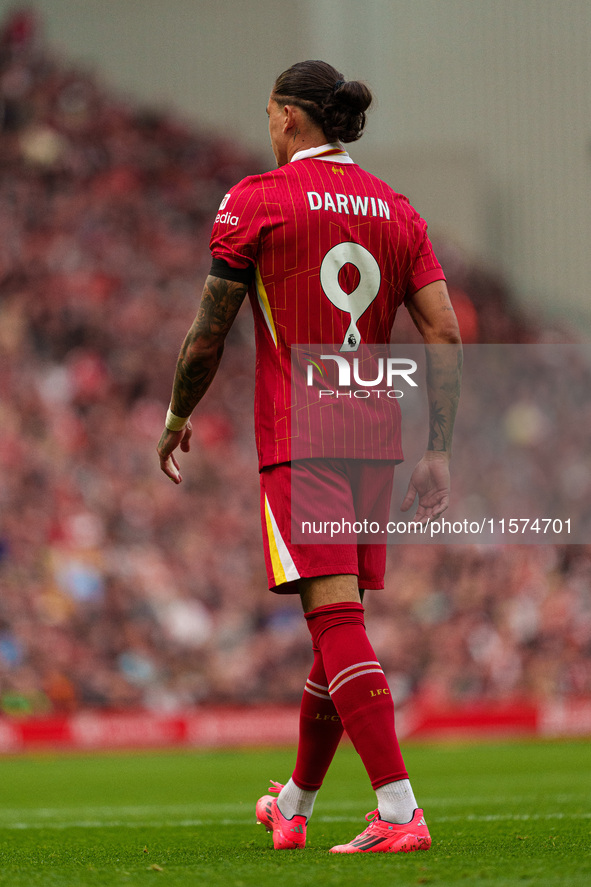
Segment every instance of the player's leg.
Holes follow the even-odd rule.
[[[314,655],[313,665],[305,685],[300,708],[299,729],[296,764],[292,775],[284,786],[278,783],[270,790],[279,792],[276,799],[266,796],[258,801],[257,808],[257,817],[274,835],[274,846],[278,849],[293,846],[293,823],[301,825],[305,841],[305,827],[312,814],[316,797],[344,732],[343,725],[328,691],[328,684],[319,649],[313,645]],[[274,815],[275,821],[269,829],[269,821]]]
[[[320,651],[313,643],[313,661],[301,700],[297,757],[293,774],[285,786],[275,782],[270,791],[278,792],[277,798],[266,795],[257,802],[257,819],[273,832],[274,845],[277,849],[304,845],[305,839],[305,826],[312,813],[316,796],[343,734],[343,726],[330,695]],[[265,555],[270,589],[280,593],[298,592],[300,576],[325,569],[337,573],[346,570],[355,570],[357,561],[356,545],[333,546],[328,552],[325,546],[296,544],[291,543],[291,466],[281,465],[261,472],[261,509]],[[348,483],[343,475],[341,492],[332,488],[332,499],[341,514],[351,508],[351,498]],[[316,518],[322,502],[313,499],[318,490],[318,479],[313,475],[314,467],[310,465],[312,486],[302,496],[311,506]],[[309,482],[308,470],[300,474],[302,486]],[[303,827],[303,833],[292,831],[295,826]]]
[[[383,589],[386,565],[386,546],[382,542],[389,516],[394,473],[394,462],[367,460],[369,461],[352,460],[346,466],[354,501],[355,513],[364,525],[374,530],[358,538],[357,548],[359,584],[363,589]],[[387,775],[372,778],[378,801],[377,816],[365,832],[345,847],[333,848],[335,852],[364,852],[409,850],[428,847],[430,842],[422,811],[417,811],[417,805],[409,780],[405,778],[386,781]],[[364,592],[360,592],[360,598],[363,603]],[[398,746],[397,739],[393,742]],[[391,715],[393,719],[393,705]]]
[[[365,630],[363,606],[360,601],[356,576],[343,575],[300,580],[302,603],[314,645],[320,650],[331,698],[347,732],[363,761],[374,788],[399,780],[408,779],[394,727],[394,709],[386,678]]]
[[[328,684],[320,650],[313,644],[314,661],[305,685],[300,708],[299,731],[296,764],[291,778],[281,791],[277,799],[284,816],[302,815],[309,819],[312,814],[315,799],[334,756],[344,731],[343,725],[328,691]]]
[[[428,834],[425,826],[419,825],[422,815],[417,815],[417,805],[407,774],[395,730],[394,708],[386,678],[367,635],[355,576],[333,576],[300,581],[301,597],[313,642],[320,650],[331,696],[344,727],[361,757],[377,795],[378,812],[376,821],[369,827],[372,831],[369,836],[365,833],[345,847],[335,848],[335,852],[359,852],[380,850],[418,849],[425,846]],[[409,829],[397,827],[408,822]],[[384,837],[379,830],[385,827],[386,833]]]

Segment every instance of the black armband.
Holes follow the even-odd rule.
[[[218,258],[213,258],[209,274],[218,278],[240,283],[250,284],[254,278],[255,272],[254,266],[250,265],[246,268],[236,268],[231,266],[226,260]]]

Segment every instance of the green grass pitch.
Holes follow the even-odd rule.
[[[405,855],[365,854],[334,856],[327,852],[332,845],[349,840],[365,826],[364,815],[376,805],[360,762],[350,747],[341,748],[318,799],[305,851],[273,851],[270,836],[254,822],[254,802],[268,787],[268,779],[287,780],[293,765],[294,751],[208,752],[182,751],[148,754],[24,756],[0,759],[0,887],[115,885],[205,885],[209,887],[305,887],[309,885],[457,885],[591,885],[591,754],[585,742],[522,742],[487,744],[409,744],[404,753],[418,800],[424,807],[433,839],[432,850]]]

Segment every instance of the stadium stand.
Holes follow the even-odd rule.
[[[176,353],[195,310],[197,289],[209,269],[208,232],[222,196],[231,184],[262,167],[261,160],[165,111],[141,108],[106,89],[96,76],[54,56],[44,44],[34,14],[22,11],[3,22],[0,37],[0,713],[9,718],[76,713],[84,710],[177,712],[208,704],[297,703],[308,662],[310,640],[296,601],[276,598],[267,592],[258,521],[258,485],[252,427],[254,348],[250,313],[243,309],[231,334],[214,392],[195,418],[195,450],[183,463],[184,487],[177,489],[159,472],[155,449],[166,410]],[[401,710],[411,700],[448,705],[481,701],[583,699],[591,695],[591,546],[398,546],[391,550],[386,592],[367,600],[368,626]],[[468,259],[455,244],[437,243],[467,342],[502,343],[573,340],[570,331],[540,328],[517,307],[509,288],[498,276]],[[395,341],[413,340],[410,324],[401,317]]]

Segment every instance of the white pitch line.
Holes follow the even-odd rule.
[[[149,816],[154,813],[160,816],[185,814],[197,817],[227,813],[248,812],[254,808],[254,800],[250,803],[222,803],[218,802],[206,803],[198,802],[183,804],[106,805],[54,807],[0,808],[0,820],[21,817],[55,818],[65,814],[69,817],[80,815],[97,818],[102,816],[113,817]],[[421,797],[422,806],[427,809],[434,807],[454,807],[459,806],[463,808],[485,804],[489,807],[519,804],[532,805],[538,803],[540,796],[539,792],[508,796],[496,795],[483,795],[459,798]],[[372,799],[369,795],[364,799],[335,801],[330,803],[330,810],[350,811],[358,813],[363,809],[372,805]],[[588,796],[582,792],[553,794],[553,801],[557,804],[578,803]]]
[[[0,824],[0,828],[11,830],[38,830],[45,829],[62,830],[70,828],[124,828],[133,829],[228,826],[242,826],[255,824],[254,816],[246,818],[201,819],[182,819],[177,821],[163,820],[130,821],[126,820],[94,820],[90,819],[34,822],[13,821]],[[440,823],[467,822],[523,822],[591,819],[591,812],[573,813],[556,812],[545,814],[475,814],[427,817],[432,827]],[[313,818],[315,823],[355,823],[360,822],[361,816],[326,816],[320,815]]]
[[[176,821],[179,817],[193,821],[216,822],[211,817],[242,814],[246,817],[255,804],[205,803],[169,805],[135,805],[117,806],[113,805],[30,808],[0,808],[0,827],[7,826],[16,821],[39,821],[40,825],[48,821],[123,821],[127,824],[135,818],[143,823],[154,817],[159,821],[169,816]],[[488,808],[513,806],[517,804],[532,807],[537,805],[539,797],[538,793],[518,796],[475,796],[468,798],[420,798],[421,802],[428,815],[434,808],[443,808],[447,810],[459,807],[463,810],[484,805]],[[337,801],[330,804],[331,811],[343,813],[350,812],[352,817],[344,817],[343,821],[350,821],[364,815],[364,808],[370,809],[373,801],[369,796],[365,801]],[[553,799],[556,804],[573,804],[586,802],[587,796],[580,793],[554,795]],[[449,814],[444,817],[436,815],[438,822],[466,818],[467,814]],[[323,816],[317,811],[315,821]]]
[[[0,808],[0,820],[16,815],[20,815],[24,817],[32,815],[42,818],[49,818],[58,817],[64,813],[71,816],[79,813],[94,817],[119,815],[124,817],[137,815],[144,816],[156,811],[159,815],[186,813],[197,815],[206,812],[214,814],[226,811],[231,813],[236,812],[237,805],[228,803],[215,803],[209,804],[194,803],[190,804],[179,804],[163,805],[157,804],[125,806],[118,805],[82,806],[27,808]]]

